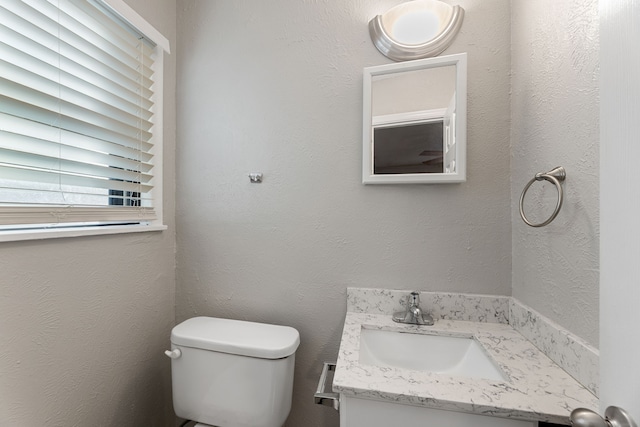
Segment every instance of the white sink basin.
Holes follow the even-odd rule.
[[[417,371],[427,371],[441,374],[507,381],[506,376],[501,372],[479,344],[472,338],[419,334],[361,328],[359,363],[384,367],[394,367]]]

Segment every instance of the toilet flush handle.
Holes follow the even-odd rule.
[[[176,359],[180,357],[181,357],[181,353],[180,349],[175,349],[171,351],[168,350],[164,352],[166,355],[172,359]]]

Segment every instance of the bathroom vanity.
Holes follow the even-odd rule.
[[[571,410],[580,407],[598,409],[597,398],[507,323],[487,322],[487,314],[495,310],[491,307],[474,317],[458,307],[457,317],[466,320],[455,320],[439,314],[434,326],[409,325],[393,322],[389,314],[347,311],[333,382],[333,391],[339,394],[341,427],[408,425],[463,427],[536,427],[539,421],[568,425]],[[424,308],[429,311],[429,299],[423,297]],[[505,313],[494,313],[497,317],[508,316],[508,308]],[[377,302],[373,311],[383,311]]]

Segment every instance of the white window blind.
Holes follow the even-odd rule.
[[[157,218],[158,198],[154,198],[154,187],[160,181],[157,150],[160,145],[154,91],[157,49],[155,45],[101,3],[94,0],[1,0],[0,5],[0,228],[61,227],[104,224],[146,224]]]

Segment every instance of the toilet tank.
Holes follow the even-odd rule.
[[[289,413],[291,407],[295,352],[299,344],[299,332],[291,327],[208,317],[195,317],[175,326],[171,335],[172,350],[180,349],[180,356],[172,360],[173,403],[175,412],[179,417],[221,427],[282,427]]]

